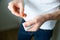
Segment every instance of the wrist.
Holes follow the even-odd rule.
[[[47,16],[43,15],[39,15],[35,17],[36,20],[35,21],[36,23],[41,22],[39,23],[44,22],[48,20]]]
[[[50,20],[51,17],[50,14],[46,14],[42,15],[42,17],[43,21],[47,21]]]
[[[43,15],[43,16],[46,21],[50,20],[54,20],[54,15],[52,14],[47,14]]]

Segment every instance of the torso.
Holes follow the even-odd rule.
[[[27,17],[23,19],[25,19],[27,21],[32,19],[38,15],[43,15],[43,14],[55,11],[56,11],[57,7],[58,5],[59,7],[59,4],[57,0],[25,0],[25,12],[27,15]],[[53,21],[48,21],[43,24],[40,28],[43,29],[51,29],[52,30],[55,25],[56,21],[54,20],[55,21],[51,20]],[[51,25],[52,22],[53,25]],[[52,10],[53,11],[51,11],[51,10]],[[49,27],[48,28],[48,26],[49,26]]]

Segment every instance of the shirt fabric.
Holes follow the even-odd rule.
[[[24,0],[24,10],[26,11],[24,11],[27,15],[27,17],[23,18],[26,20],[24,21],[28,21],[35,18],[33,17],[37,17],[36,16],[45,14],[52,13],[59,9],[58,7],[60,4],[58,0]],[[54,28],[57,21],[58,20],[49,20],[45,22],[40,26],[40,29],[48,30],[52,30]]]

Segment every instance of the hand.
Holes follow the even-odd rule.
[[[19,17],[26,16],[26,14],[24,14],[24,9],[23,2],[17,2],[13,1],[8,4],[8,8],[12,13],[13,14]]]
[[[41,15],[37,16],[33,19],[24,23],[25,27],[32,26],[31,28],[26,31],[31,31],[32,32],[37,31],[40,27],[46,20],[46,19],[43,15],[39,16]]]

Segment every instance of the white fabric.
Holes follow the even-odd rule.
[[[59,0],[26,0],[24,1],[25,5],[24,4],[25,8],[25,11],[24,11],[27,15],[27,17],[23,19],[25,19],[25,21],[26,21],[30,20],[39,15],[42,15],[47,13],[51,13],[57,10],[59,5],[60,5],[58,1]],[[56,23],[56,20],[50,20],[48,21],[47,21],[40,26],[40,29],[48,30],[52,30],[54,27]]]

